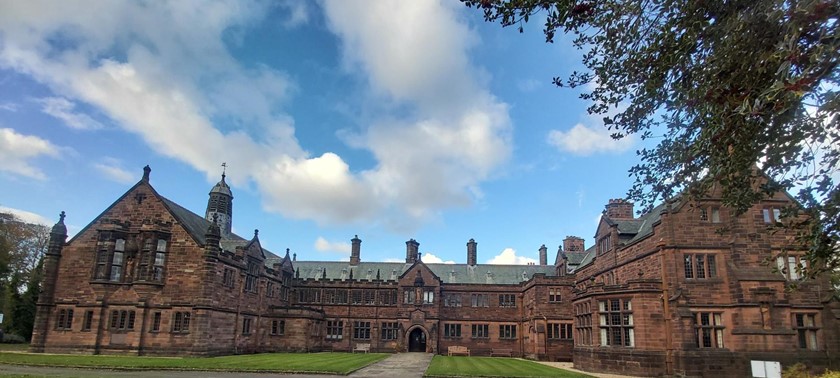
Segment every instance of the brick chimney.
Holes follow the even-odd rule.
[[[406,242],[406,263],[414,264],[417,260],[419,248],[419,242],[413,239]]]
[[[360,262],[360,251],[361,239],[358,238],[357,234],[352,240],[351,238],[351,247],[350,266],[357,266]]]
[[[567,252],[584,252],[585,250],[584,239],[576,236],[567,236],[563,241],[563,250]]]
[[[471,238],[466,245],[467,245],[467,264],[470,266],[475,266],[477,263],[477,244],[474,239]]]
[[[540,265],[547,265],[547,248],[543,243],[539,249],[539,257]]]
[[[611,219],[634,219],[633,210],[633,203],[629,202],[624,199],[610,199],[608,204],[605,207],[605,215]]]

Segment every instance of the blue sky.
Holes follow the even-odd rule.
[[[152,166],[151,183],[159,193],[202,215],[209,190],[220,177],[223,161],[234,193],[234,231],[248,238],[258,228],[264,246],[276,252],[289,248],[302,260],[343,260],[349,255],[349,241],[357,233],[362,240],[362,261],[404,260],[406,239],[418,239],[425,261],[466,261],[466,241],[476,238],[480,263],[524,263],[537,260],[540,244],[548,245],[550,264],[565,235],[582,236],[591,245],[596,223],[608,199],[623,197],[632,182],[626,172],[637,160],[638,139],[611,140],[598,118],[589,116],[577,90],[554,88],[550,79],[578,70],[581,53],[563,39],[545,45],[539,20],[526,27],[526,34],[484,22],[480,13],[453,1],[339,1],[313,2],[174,1],[170,2],[5,2],[0,17],[0,208],[28,219],[54,223],[60,210],[66,211],[70,232],[78,231],[141,178],[143,165]]]

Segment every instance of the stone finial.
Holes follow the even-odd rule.
[[[254,237],[257,238],[259,233],[259,231],[260,230],[256,229],[254,231]]]
[[[149,165],[145,165],[143,169],[143,175],[142,180],[146,182],[149,182],[150,175],[151,169]]]
[[[61,211],[59,215],[59,220],[52,228],[51,233],[54,234],[61,235],[65,235],[66,237],[67,231],[65,223],[64,225],[64,220],[67,214],[63,211]]]

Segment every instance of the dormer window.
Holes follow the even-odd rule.
[[[598,242],[597,251],[598,255],[600,255],[606,253],[610,250],[612,246],[611,239],[611,235],[608,234],[600,239]]]

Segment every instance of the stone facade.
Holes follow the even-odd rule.
[[[360,344],[370,344],[371,350],[383,352],[418,351],[445,354],[449,346],[467,346],[473,355],[487,355],[504,350],[517,357],[571,361],[582,370],[653,376],[749,376],[749,360],[802,361],[817,366],[832,366],[837,358],[840,306],[824,280],[798,281],[796,266],[802,262],[786,231],[769,231],[765,219],[791,200],[780,193],[739,218],[713,200],[699,203],[671,201],[636,219],[630,202],[610,199],[596,233],[595,245],[585,250],[582,238],[566,237],[553,265],[546,265],[547,246],[540,247],[540,265],[477,265],[477,242],[467,242],[467,264],[425,264],[417,240],[406,241],[406,263],[364,262],[359,236],[353,237],[350,261],[298,261],[287,249],[282,257],[262,247],[257,230],[249,240],[230,233],[233,197],[223,178],[211,191],[204,218],[159,195],[150,184],[148,168],[141,180],[68,242],[63,219],[53,228],[31,349],[40,352],[154,355],[212,355],[282,351],[350,351]],[[797,291],[786,290],[792,281],[799,283]],[[781,272],[772,272],[778,261]]]

